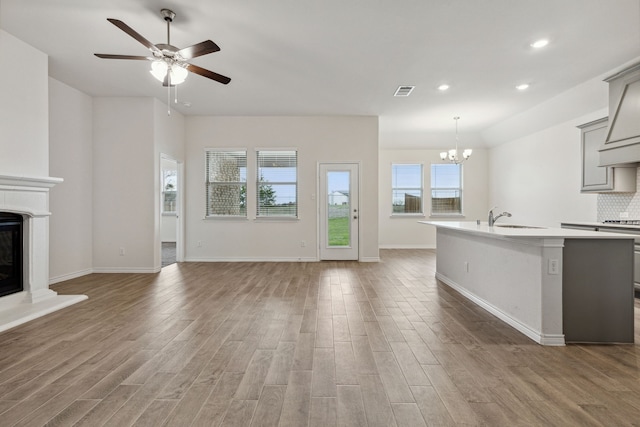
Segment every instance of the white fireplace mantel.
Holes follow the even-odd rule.
[[[63,178],[26,176],[0,175],[0,211],[20,214],[24,217],[23,236],[24,244],[23,291],[0,298],[0,332],[39,317],[81,301],[88,298],[84,295],[59,295],[49,288],[49,218],[51,214],[49,210],[49,189],[59,183],[63,182]]]

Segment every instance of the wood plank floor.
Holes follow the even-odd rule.
[[[334,262],[308,263],[184,263],[171,265],[158,274],[93,274],[53,286],[61,294],[88,294],[89,300],[0,334],[0,426],[131,426],[447,426],[464,425],[513,426],[640,426],[640,305],[636,299],[636,345],[541,347],[435,280],[435,252],[430,250],[382,250],[380,263]]]

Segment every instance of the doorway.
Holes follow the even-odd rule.
[[[177,248],[178,244],[179,228],[178,224],[179,220],[178,173],[178,161],[162,155],[161,162],[161,231],[160,235],[161,247],[161,268],[176,263],[177,259]]]
[[[359,165],[355,163],[320,163],[319,168],[319,204],[320,260],[359,260]]]

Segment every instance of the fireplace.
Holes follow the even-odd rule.
[[[64,180],[59,178],[0,175],[0,332],[82,301],[88,298],[84,295],[59,295],[49,288],[49,204],[49,189]]]
[[[23,291],[23,216],[12,213],[0,212],[0,297],[11,294]]]

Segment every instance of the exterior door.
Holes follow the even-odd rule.
[[[320,223],[320,260],[359,260],[359,196],[358,192],[359,186],[359,168],[357,163],[321,163],[319,167],[319,197],[320,213],[319,217]]]

